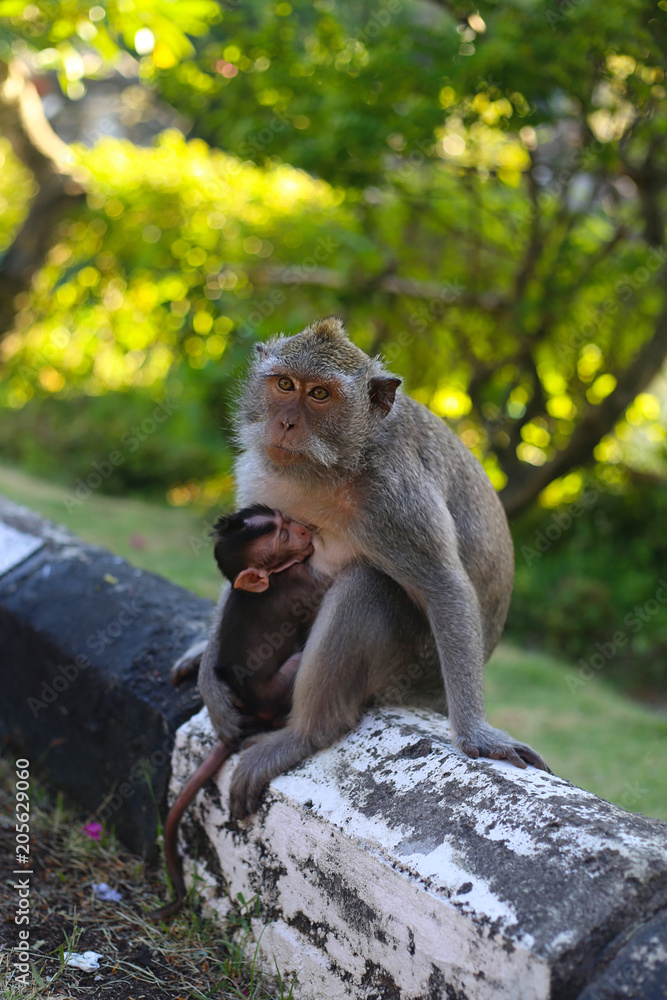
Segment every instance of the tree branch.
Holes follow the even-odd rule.
[[[344,291],[352,287],[362,291],[369,287],[380,290],[388,295],[422,299],[431,299],[459,305],[473,305],[491,312],[501,308],[503,299],[500,293],[489,290],[477,294],[463,289],[455,283],[445,284],[404,277],[395,274],[371,275],[354,281],[347,273],[330,268],[318,267],[307,270],[303,267],[275,265],[248,270],[248,276],[254,285],[287,285],[295,288],[301,285],[307,285]],[[247,270],[247,265],[229,263],[227,267]]]
[[[531,422],[534,418],[544,413],[546,408],[546,402],[541,381],[533,355],[528,353],[525,359],[526,365],[533,384],[533,394],[526,407],[523,417],[513,421],[509,434],[509,443],[503,448],[496,446],[497,456],[502,469],[511,479],[516,469],[523,469],[523,464],[516,458],[516,450],[522,439],[521,432],[524,426]]]
[[[514,516],[530,504],[547,485],[572,469],[590,461],[594,448],[605,435],[611,432],[625,410],[639,393],[645,388],[660,369],[667,357],[667,299],[657,320],[652,337],[644,344],[629,367],[619,375],[616,389],[598,405],[589,407],[566,446],[549,462],[537,467],[518,463],[508,484],[499,494],[509,516]]]
[[[46,119],[38,93],[21,64],[16,60],[9,64],[0,62],[0,132],[7,137],[17,158],[33,173],[38,188],[26,219],[0,262],[0,338],[12,329],[16,314],[16,296],[28,288],[35,273],[43,264],[47,254],[56,241],[56,225],[63,213],[82,197],[83,189],[73,175],[73,158],[68,146],[57,137]]]

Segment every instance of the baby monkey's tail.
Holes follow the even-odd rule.
[[[186,783],[174,803],[168,815],[165,828],[165,856],[167,869],[175,895],[173,901],[148,914],[149,919],[156,922],[171,918],[180,910],[187,893],[183,875],[182,859],[178,851],[178,828],[183,814],[198,792],[238,747],[218,742],[206,758]]]

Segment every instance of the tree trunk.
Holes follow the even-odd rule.
[[[16,312],[16,297],[28,288],[34,275],[43,264],[49,251],[56,241],[57,224],[64,213],[83,197],[83,188],[74,174],[74,159],[67,145],[56,136],[44,114],[40,98],[21,63],[15,61],[9,64],[0,62],[0,132],[9,140],[16,156],[34,175],[37,190],[27,217],[0,262],[0,338],[13,328]]]

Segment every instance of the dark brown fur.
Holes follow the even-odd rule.
[[[170,918],[181,909],[186,892],[178,846],[178,830],[182,816],[198,792],[240,744],[240,737],[283,725],[291,706],[293,685],[302,650],[326,587],[318,586],[306,558],[311,553],[310,534],[300,525],[291,525],[290,539],[283,541],[264,531],[261,522],[254,532],[246,530],[253,521],[282,524],[283,520],[277,511],[253,508],[218,520],[214,530],[214,553],[221,572],[228,573],[234,567],[234,575],[256,565],[269,572],[268,588],[262,592],[231,589],[210,641],[218,653],[212,672],[220,692],[231,698],[232,706],[227,725],[234,718],[236,732],[226,733],[186,784],[169,812],[165,827],[165,859],[175,896],[173,901],[150,915],[156,921]],[[171,677],[176,682],[198,667],[202,650],[192,649],[187,660],[182,657]],[[305,559],[277,572],[283,562],[292,558]]]
[[[303,648],[319,605],[319,600],[314,600],[313,575],[305,562],[272,576],[269,590],[257,594],[236,590],[232,591],[223,616],[218,625],[216,640],[220,654],[215,666],[215,675],[219,682],[228,685],[234,697],[235,706],[245,717],[280,721],[291,709],[291,694],[297,664],[293,662]]]

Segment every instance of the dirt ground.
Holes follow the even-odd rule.
[[[7,1000],[47,997],[51,1000],[74,1000],[81,997],[98,1000],[181,1000],[236,997],[264,1000],[292,996],[289,989],[255,974],[253,965],[242,957],[248,929],[248,905],[240,900],[236,912],[225,925],[214,918],[203,918],[195,896],[172,923],[155,926],[147,920],[147,913],[167,900],[170,895],[164,873],[121,848],[113,837],[103,832],[100,840],[93,839],[83,830],[88,818],[60,794],[30,778],[30,850],[29,941],[30,987],[16,981],[16,950],[19,928],[15,921],[20,898],[14,884],[24,876],[16,875],[15,804],[15,769],[12,757],[0,758],[0,997]],[[64,951],[101,953],[99,970],[84,973],[64,963]],[[123,896],[121,902],[106,902],[96,897],[92,887],[103,882]]]

